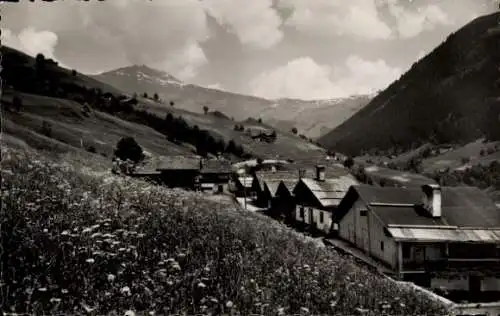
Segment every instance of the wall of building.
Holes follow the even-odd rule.
[[[360,249],[364,250],[372,256],[385,262],[395,269],[397,267],[398,257],[398,252],[397,243],[390,237],[385,235],[383,223],[369,210],[361,200],[357,200],[346,215],[342,219],[339,224],[339,236],[344,239],[349,241],[354,244]],[[366,216],[361,216],[361,210],[367,210]]]
[[[500,291],[500,279],[495,277],[486,277],[482,280],[481,285],[481,291]]]
[[[448,290],[463,290],[467,291],[469,288],[469,281],[467,276],[464,276],[459,278],[457,277],[452,279],[444,278],[431,278],[431,288],[442,288]]]

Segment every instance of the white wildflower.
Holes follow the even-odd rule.
[[[86,258],[86,262],[91,264],[95,262],[96,261],[92,258],[88,258],[87,260]]]
[[[43,287],[42,287],[37,290],[41,292],[46,292],[47,290],[47,288]]]
[[[131,291],[129,287],[128,286],[124,286],[120,291],[121,293],[126,295],[129,296],[131,295]]]
[[[108,274],[107,279],[109,282],[113,282],[116,278],[116,276],[112,274]]]
[[[228,308],[232,308],[234,305],[232,301],[227,301],[226,304],[227,309]]]
[[[197,286],[200,288],[206,288],[206,286],[203,282],[199,282]]]
[[[125,312],[124,316],[134,316],[136,315],[134,311],[130,310],[129,310]]]

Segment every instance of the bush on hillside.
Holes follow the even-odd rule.
[[[12,102],[13,107],[16,112],[20,112],[21,111],[23,106],[22,101],[22,99],[18,96],[17,95],[13,97]]]
[[[44,136],[51,137],[52,135],[52,124],[49,122],[44,120],[42,123],[41,130],[40,129],[41,134],[46,135]]]
[[[22,314],[84,314],[103,315],[112,313],[122,315],[129,309],[138,315],[157,314],[165,315],[226,314],[292,315],[300,313],[312,315],[353,315],[362,312],[366,315],[445,315],[443,306],[420,293],[392,282],[356,265],[354,261],[303,239],[283,226],[257,214],[237,212],[229,203],[217,203],[206,200],[198,194],[166,189],[133,179],[109,175],[65,159],[52,161],[38,155],[18,153],[2,148],[2,204],[7,212],[1,217],[2,263],[2,299],[0,308],[4,311]]]
[[[350,169],[351,168],[354,166],[354,159],[352,157],[348,157],[344,162],[344,165],[345,167]]]
[[[143,151],[139,144],[135,140],[134,138],[130,137],[125,137],[120,139],[117,145],[114,153],[116,157],[120,158],[121,160],[125,160],[129,159],[135,163],[137,163],[143,159],[144,157]]]

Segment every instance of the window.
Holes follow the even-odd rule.
[[[367,216],[367,210],[360,210],[360,216]]]
[[[403,244],[402,247],[402,254],[403,258],[407,259],[410,258],[410,246],[407,244]]]
[[[304,218],[304,207],[300,207],[300,218]]]
[[[384,242],[382,241],[381,240],[380,245],[381,251],[384,251]]]
[[[323,223],[324,221],[324,214],[321,210],[320,212],[320,223]]]

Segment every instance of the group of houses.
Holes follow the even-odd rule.
[[[393,184],[385,180],[385,186],[360,184],[348,173],[334,168],[326,172],[325,166],[317,165],[314,172],[277,171],[256,172],[251,176],[237,176],[233,178],[238,195],[250,198],[258,205],[266,209],[270,215],[300,227],[323,233],[343,242],[387,268],[392,276],[429,288],[442,290],[455,300],[500,301],[500,210],[486,193],[475,187],[441,187],[433,181],[426,183],[415,181],[404,185],[406,179]]]
[[[136,177],[146,178],[155,182],[171,188],[183,188],[183,189],[217,193],[227,192],[229,180],[232,172],[232,166],[230,161],[223,159],[206,159],[194,156],[163,156],[156,159],[155,163],[149,165],[145,168],[139,168],[129,175]]]
[[[259,207],[272,217],[301,229],[325,235],[341,241],[387,268],[394,277],[430,288],[439,289],[452,293],[457,300],[467,299],[500,300],[500,210],[487,194],[475,187],[441,187],[433,181],[408,181],[409,176],[400,179],[391,174],[397,185],[384,180],[384,186],[360,184],[345,167],[335,162],[327,166],[319,164],[312,168],[278,170],[274,168],[243,173],[236,172],[228,161],[181,157],[168,157],[161,161],[155,169],[157,180],[169,186],[216,192],[228,191],[238,198]]]

